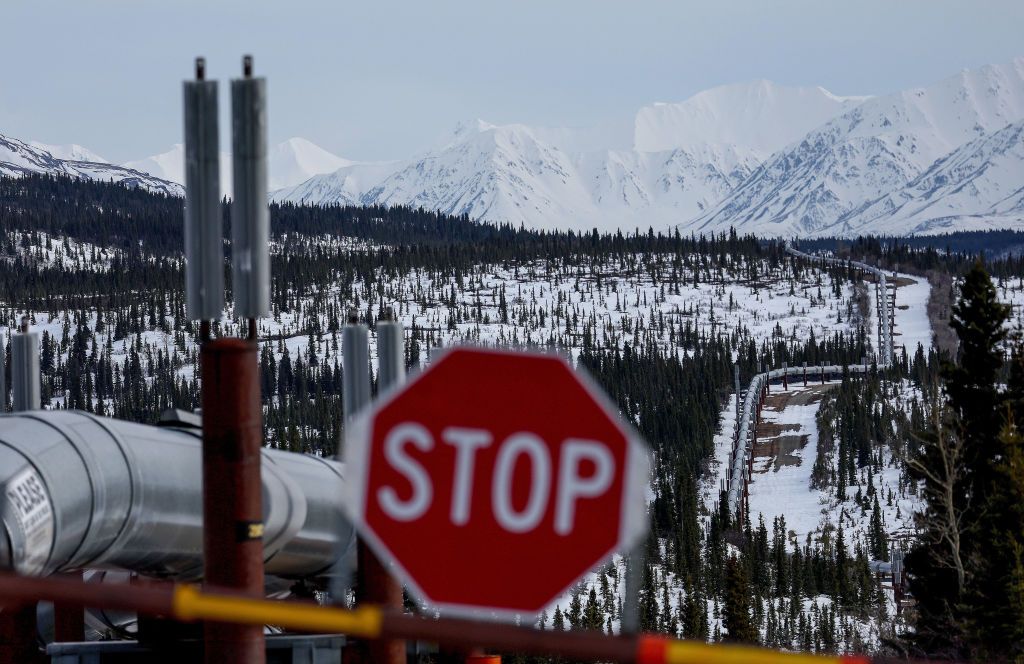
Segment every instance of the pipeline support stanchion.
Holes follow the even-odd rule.
[[[29,330],[29,318],[25,316],[21,319],[18,333],[11,337],[12,411],[38,410],[40,406],[39,342],[38,334]],[[0,608],[0,664],[14,664],[42,662],[48,661],[40,651],[37,635],[36,601]],[[6,536],[0,531],[0,537]]]
[[[361,604],[372,604],[400,612],[403,608],[403,593],[401,584],[396,581],[387,567],[370,549],[364,542],[360,541],[357,548],[358,566],[357,600]],[[378,387],[380,395],[398,387],[405,379],[403,326],[399,322],[379,321],[377,325],[377,344],[379,360]],[[376,639],[365,642],[361,649],[362,661],[385,664],[403,664],[406,660],[406,645],[404,641],[391,639]],[[355,342],[361,344],[360,351],[368,351],[366,335],[356,335]],[[362,379],[365,384],[365,397],[369,397],[369,378],[368,373]],[[367,406],[366,402],[355,405],[353,412]]]
[[[262,597],[264,592],[262,489],[261,475],[262,421],[256,339],[222,338],[204,341],[201,352],[202,373],[204,536],[204,579],[207,584],[244,591],[255,597]],[[265,644],[262,626],[207,623],[204,630],[205,660],[210,664],[265,661]]]

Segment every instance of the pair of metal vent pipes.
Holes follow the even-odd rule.
[[[265,79],[252,77],[252,57],[243,57],[243,78],[231,80],[232,155],[233,193],[231,204],[231,257],[234,316],[243,323],[243,336],[212,338],[210,325],[224,316],[224,249],[221,207],[217,81],[205,79],[205,60],[196,59],[195,80],[184,82],[185,175],[186,184],[185,221],[186,292],[188,319],[200,323],[203,433],[203,537],[204,583],[231,588],[262,598],[264,591],[262,484],[261,480],[262,416],[257,354],[257,319],[269,315],[269,212],[267,196],[267,120]],[[207,622],[204,626],[204,650],[206,662],[265,662],[265,646],[262,626]]]

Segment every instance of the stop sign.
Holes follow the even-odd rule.
[[[563,359],[554,355],[462,348],[447,351],[430,368],[356,418],[349,426],[344,440],[349,494],[346,505],[362,536],[425,604],[451,613],[484,611],[501,616],[537,613],[615,550],[629,547],[646,532],[646,493],[649,471],[648,448],[631,428],[621,423],[607,399]]]

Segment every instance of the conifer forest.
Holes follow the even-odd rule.
[[[895,274],[894,362],[879,364],[876,285],[848,263],[817,263],[787,254],[785,242],[727,232],[703,235],[651,227],[616,233],[539,231],[410,208],[272,203],[271,208],[271,315],[257,323],[265,446],[326,457],[338,454],[344,434],[342,328],[355,321],[370,328],[370,370],[377,390],[376,322],[396,319],[406,327],[405,365],[414,374],[442,349],[461,344],[550,350],[564,355],[593,378],[651,446],[650,534],[643,546],[597,569],[541,614],[535,627],[548,630],[594,629],[616,634],[622,623],[628,557],[643,562],[638,601],[640,629],[690,639],[756,644],[789,651],[971,659],[1024,658],[1024,439],[1015,422],[1024,421],[1024,353],[1017,324],[1024,293],[1024,263],[1019,255],[985,254],[983,239],[950,237],[927,246],[894,239],[814,242],[802,248],[869,262]],[[0,179],[0,315],[6,350],[23,315],[41,338],[42,402],[47,409],[74,409],[152,425],[168,408],[199,409],[199,327],[185,316],[181,199],[119,184],[44,175]],[[741,387],[759,372],[781,367],[863,364],[869,371],[772,383],[758,424],[746,514],[731,513],[723,491],[736,414],[736,368]],[[236,335],[229,306],[213,335]],[[507,652],[509,662],[561,661]]]

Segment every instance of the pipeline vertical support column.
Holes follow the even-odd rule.
[[[7,349],[0,343],[0,412],[7,412],[8,408],[8,393],[6,375]]]
[[[0,664],[42,664],[51,660],[40,650],[37,635],[36,602],[24,603],[26,604],[6,605],[0,613]]]
[[[786,362],[783,362],[782,365],[783,373],[782,378],[783,376],[783,387],[784,391],[788,391],[788,366]]]
[[[343,417],[347,423],[371,402],[371,380],[369,364],[369,340],[367,326],[358,323],[357,313],[353,309],[342,334],[343,376]],[[365,543],[359,539],[356,552],[357,565],[356,604],[394,601],[394,583],[384,566]],[[358,650],[346,650],[346,662],[397,664],[405,661],[404,644],[392,641],[359,643]],[[404,363],[399,359],[390,357],[386,360],[381,357],[381,369],[387,369],[390,375],[385,379],[381,370],[378,374],[379,378],[387,383],[386,389],[395,385],[404,377]]]
[[[740,384],[739,367],[738,363],[734,363],[734,381],[736,400],[736,417],[738,422],[741,410],[740,397],[741,388]]]
[[[0,664],[34,664],[48,661],[41,651],[38,644],[37,607],[35,601],[24,604],[2,607],[0,611]],[[39,334],[29,331],[29,318],[25,316],[20,321],[19,332],[11,337],[12,405],[14,411],[38,410],[40,406],[39,373]]]
[[[39,349],[39,333],[29,331],[29,320],[28,316],[23,316],[20,323],[19,333],[13,336],[11,340],[12,410],[18,412],[24,411],[37,410],[41,408],[40,368]]]
[[[223,225],[221,216],[217,82],[205,80],[205,60],[196,59],[196,80],[184,82],[185,169],[186,183],[185,232],[187,303],[189,319],[200,323],[203,430],[202,462],[204,583],[237,590],[258,597],[264,594],[262,487],[261,476],[262,416],[258,370],[255,317],[264,313],[259,306],[249,307],[243,302],[239,311],[248,318],[246,338],[211,339],[211,322],[224,316]],[[265,643],[262,626],[208,622],[204,624],[204,659],[211,664],[265,662]],[[234,225],[252,226],[252,217],[263,201],[251,202],[252,191],[238,208],[245,216],[235,218]],[[253,166],[243,153],[242,170]]]
[[[805,360],[802,367],[803,371],[802,370],[803,386],[806,387],[807,385],[807,363]]]
[[[360,542],[357,548],[359,576],[358,590],[359,601],[401,611],[403,604],[403,590],[388,568],[364,543]],[[401,322],[378,321],[376,328],[379,364],[378,375],[378,393],[382,395],[400,386],[405,380],[404,346],[404,331]],[[364,642],[360,653],[364,661],[385,664],[403,664],[406,660],[406,645],[404,641],[388,639],[377,639]],[[359,347],[366,348],[365,340]],[[369,385],[368,375],[364,384]]]
[[[34,664],[49,661],[40,650],[37,640],[37,608],[35,602],[0,608],[0,664]],[[11,337],[12,408],[16,411],[36,410],[40,408],[38,333],[29,332],[29,318],[25,316],[21,319],[18,333]],[[3,410],[6,410],[6,386],[3,387]],[[0,373],[4,368],[0,364]]]
[[[54,642],[78,642],[85,641],[85,613],[81,606],[68,605],[55,601],[53,606],[54,628]],[[83,580],[83,572],[79,571],[60,575],[66,578]]]
[[[256,343],[254,339],[222,338],[206,341],[201,348],[202,379],[204,544],[204,582],[213,586],[237,589],[258,597],[264,594],[262,483],[261,478],[262,417]],[[264,628],[257,625],[206,623],[204,627],[205,661],[210,664],[230,662],[265,662]]]

